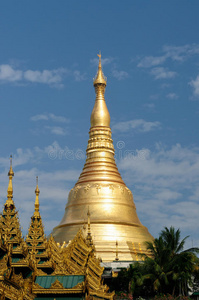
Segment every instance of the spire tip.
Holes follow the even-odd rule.
[[[36,187],[35,192],[36,196],[35,201],[35,206],[34,217],[38,217],[40,216],[39,211],[39,195],[40,191],[38,185],[38,176],[36,176]]]
[[[101,51],[98,52],[100,53],[96,55],[99,57],[98,71],[96,77],[95,76],[94,81],[93,83],[95,87],[98,84],[104,84],[106,86],[107,79],[106,78],[103,73],[102,69],[101,60]]]

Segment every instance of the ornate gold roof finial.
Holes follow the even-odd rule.
[[[10,155],[10,168],[8,174],[9,178],[9,182],[7,192],[7,199],[6,204],[13,204],[13,199],[12,201],[13,196],[13,192],[12,179],[14,177],[14,173],[12,167],[12,155]]]
[[[95,104],[91,115],[91,129],[92,127],[101,126],[110,127],[110,115],[107,108],[104,95],[105,93],[105,89],[107,80],[103,73],[101,63],[101,54],[102,53],[98,54],[99,60],[98,71],[93,83],[95,88],[96,96]]]
[[[99,57],[99,67],[101,67],[101,51],[98,52],[100,53],[96,55]]]
[[[102,70],[101,59],[101,52],[98,54],[97,54],[99,58],[99,61],[97,74],[94,79],[94,83],[93,81],[94,86],[99,85],[97,84],[102,84],[106,86],[107,79],[104,75]]]
[[[36,176],[36,187],[35,192],[36,196],[35,201],[35,206],[34,217],[36,217],[40,216],[39,209],[39,195],[40,191],[38,187],[38,176]]]
[[[88,218],[88,234],[92,233],[90,231],[90,214],[89,207],[88,205],[88,210],[87,214]]]
[[[116,241],[116,256],[115,261],[119,261],[118,252],[118,241]]]
[[[89,208],[88,206],[88,210],[87,214],[88,218],[87,225],[88,226],[87,229],[87,235],[86,239],[88,243],[89,246],[92,246],[93,245],[91,233],[90,226],[90,213]]]

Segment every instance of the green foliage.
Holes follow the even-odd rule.
[[[131,275],[130,274],[126,268],[123,269],[122,268],[117,277],[113,278],[111,283],[109,283],[110,290],[115,290],[115,292],[119,292],[126,293],[129,291],[129,283],[131,279]]]
[[[145,261],[131,265],[128,270],[122,270],[112,283],[116,291],[124,291],[127,293],[132,293],[134,297],[142,296],[145,297],[156,297],[153,299],[160,300],[187,300],[188,288],[193,282],[193,274],[199,281],[199,262],[197,256],[194,254],[199,252],[199,248],[193,248],[183,251],[184,245],[187,237],[181,240],[180,237],[180,229],[176,230],[172,227],[168,228],[166,227],[161,232],[158,238],[155,239],[154,242],[147,242],[147,247],[151,252],[152,258],[144,255]],[[169,294],[166,297],[165,294]],[[178,298],[179,294],[181,298]],[[157,296],[162,295],[164,296]]]

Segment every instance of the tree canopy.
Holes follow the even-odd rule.
[[[199,261],[196,255],[199,251],[199,248],[192,248],[184,250],[185,241],[189,237],[187,236],[181,240],[180,230],[173,227],[167,228],[166,226],[160,233],[159,237],[155,238],[153,242],[146,242],[148,250],[150,250],[151,255],[149,256],[144,255],[144,262],[137,262],[131,265],[127,270],[123,270],[119,273],[118,278],[113,280],[113,287],[115,287],[116,291],[129,291],[136,296],[154,296],[158,294],[171,294],[176,296],[181,295],[188,295],[188,287],[192,285],[193,281],[193,276],[194,274],[198,276],[198,271]]]

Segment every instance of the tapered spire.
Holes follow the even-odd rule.
[[[94,83],[93,81],[94,86],[97,86],[98,84],[102,84],[106,86],[107,79],[104,75],[102,70],[101,59],[101,52],[98,54],[97,54],[99,58],[98,70],[97,74],[94,79]]]
[[[86,239],[89,246],[92,246],[93,244],[91,233],[90,222],[90,213],[89,208],[88,206],[87,218],[88,216],[87,227],[88,225],[87,230],[87,235]]]
[[[118,252],[118,241],[116,241],[116,254],[115,261],[119,261]]]
[[[111,136],[110,119],[110,115],[106,103],[104,95],[105,91],[106,83],[106,79],[102,71],[101,60],[101,54],[98,54],[99,58],[99,62],[98,71],[96,76],[94,80],[94,84],[96,95],[95,103],[91,115],[91,126],[89,134],[90,137],[88,142],[87,151],[87,158],[86,163],[77,183],[99,181],[105,181],[124,184],[124,183],[118,171],[115,161],[114,156],[115,152]]]
[[[14,173],[12,167],[12,155],[10,155],[10,168],[8,174],[9,178],[9,182],[7,192],[7,199],[6,204],[8,205],[13,204],[13,191],[12,180],[14,176]]]
[[[99,58],[99,62],[97,74],[95,78],[94,77],[94,82],[93,84],[95,88],[96,96],[95,104],[91,115],[91,128],[97,126],[103,126],[110,127],[110,115],[107,108],[104,96],[106,84],[106,78],[103,73],[101,63],[101,54],[98,54]]]
[[[35,201],[35,207],[34,216],[36,217],[40,216],[39,209],[39,195],[40,191],[38,185],[38,175],[36,178],[36,187],[35,192],[36,196]]]

